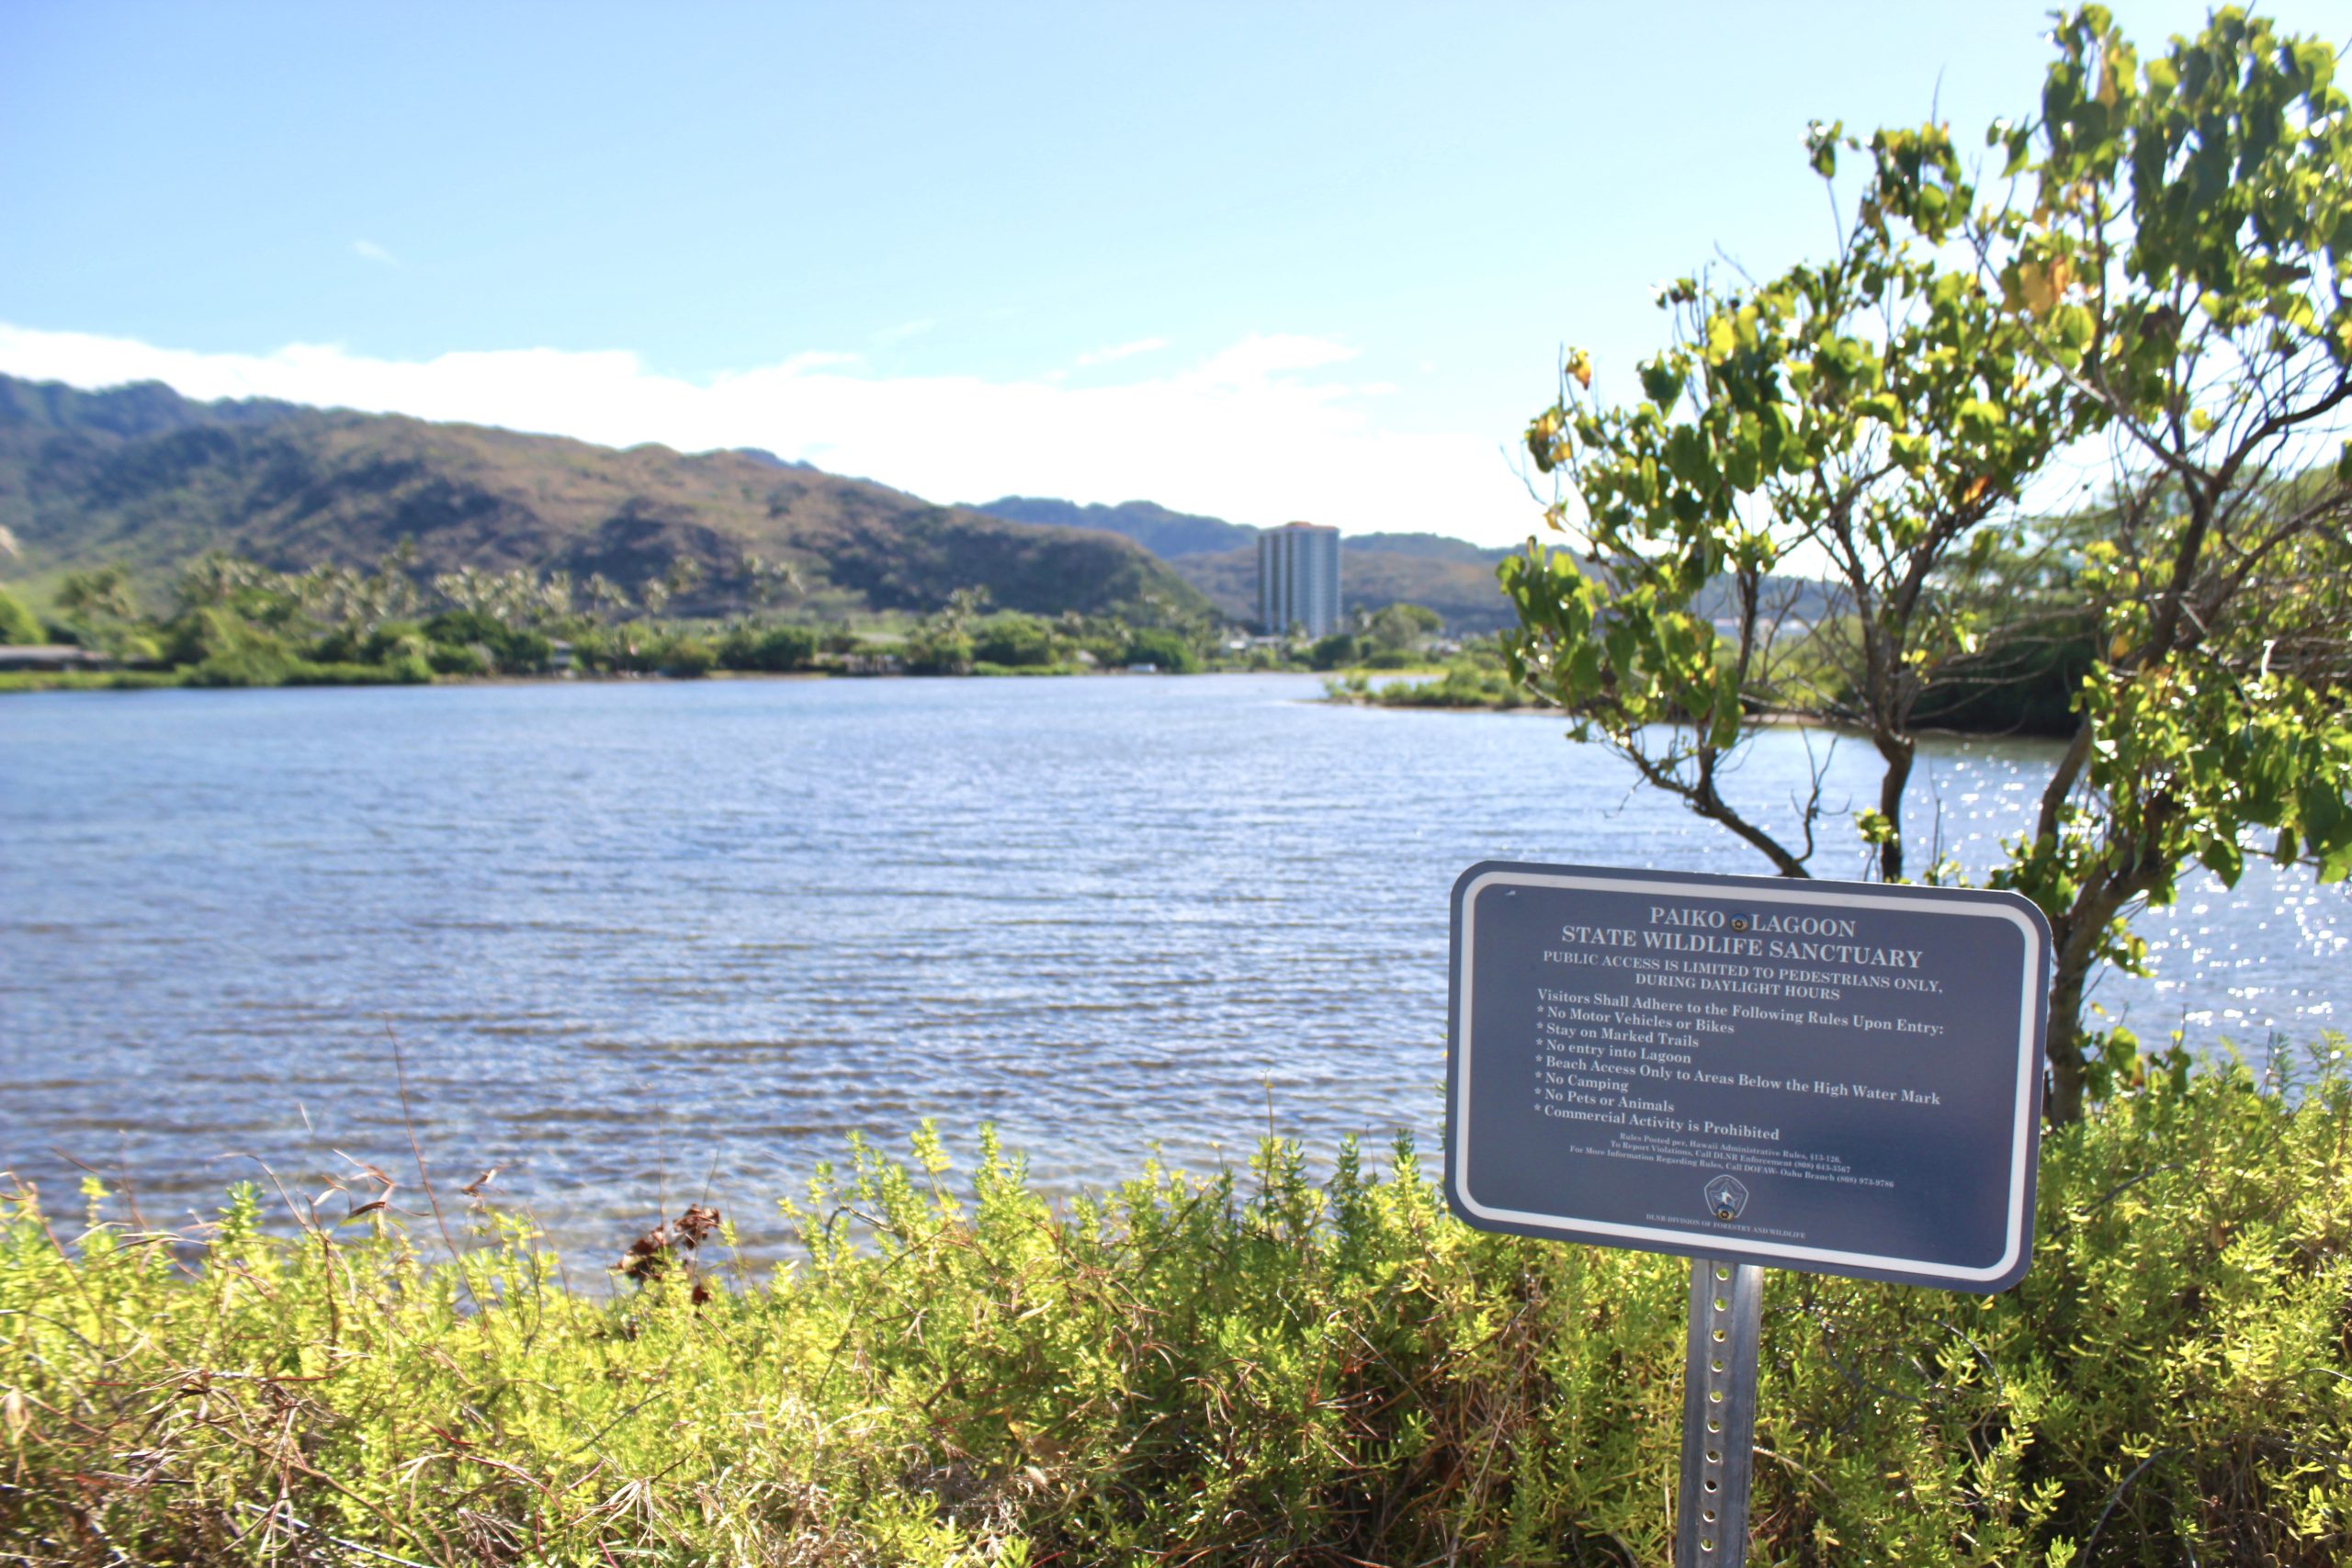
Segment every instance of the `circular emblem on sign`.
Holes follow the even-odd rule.
[[[1750,1196],[1743,1184],[1727,1173],[1717,1176],[1705,1186],[1704,1194],[1710,1211],[1717,1220],[1727,1222],[1738,1219]]]
[[[1730,922],[1730,930],[1735,932],[1744,932],[1748,929],[1749,923],[1748,919],[1744,916],[1735,916]]]

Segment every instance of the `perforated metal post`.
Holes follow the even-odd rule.
[[[1685,1401],[1675,1568],[1742,1568],[1747,1544],[1760,1317],[1761,1267],[1700,1258],[1692,1264],[1686,1367]]]

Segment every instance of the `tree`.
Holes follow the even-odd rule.
[[[55,597],[58,608],[71,617],[94,624],[130,621],[140,614],[138,600],[125,567],[116,563],[94,569],[70,573],[63,580]]]
[[[702,561],[692,556],[679,555],[672,558],[662,581],[670,599],[685,598],[700,586],[706,575]]]
[[[1564,485],[1548,515],[1572,548],[1532,547],[1502,569],[1521,625],[1506,647],[1512,672],[1628,759],[1641,778],[1747,841],[1784,875],[1809,875],[1828,813],[1818,783],[1784,828],[1725,795],[1724,777],[1763,717],[1783,711],[1850,724],[1867,733],[1881,765],[1877,802],[1849,818],[1879,878],[1957,882],[1961,867],[1918,854],[1905,817],[1922,705],[2067,626],[2089,635],[2068,750],[1989,880],[2032,897],[2053,925],[2049,1111],[2064,1122],[2137,1061],[2130,1034],[2086,1025],[2083,987],[2097,963],[2143,964],[2125,918],[2143,901],[2168,901],[2191,861],[2232,881],[2256,847],[2335,880],[2352,869],[2352,743],[2344,527],[2352,512],[2352,446],[2339,455],[2352,333],[2343,286],[2352,275],[2352,135],[2329,51],[2227,12],[2143,69],[2103,10],[2089,6],[2062,22],[2036,122],[1994,128],[2009,197],[1985,199],[1940,125],[1850,139],[1835,124],[1811,133],[1814,167],[1834,181],[1839,151],[1868,153],[1868,174],[1836,259],[1725,291],[1686,278],[1666,291],[1676,341],[1638,368],[1643,398],[1617,407],[1592,394],[1589,359],[1568,356],[1557,401],[1530,425],[1530,453]],[[2028,491],[2094,444],[2110,456],[2101,504],[2061,527],[2030,510]]]
[[[1040,618],[1014,612],[996,614],[978,625],[973,636],[974,658],[978,660],[1007,667],[1040,667],[1054,664],[1057,653],[1054,626]]]
[[[276,574],[258,565],[218,549],[207,553],[179,571],[174,585],[174,597],[183,611],[191,611],[212,605],[232,604],[244,595],[265,587]]]
[[[817,632],[806,627],[792,626],[769,626],[745,623],[732,626],[720,638],[715,650],[719,664],[729,669],[781,672],[807,669],[815,661],[820,641]]]
[[[0,645],[34,645],[45,640],[40,622],[22,603],[4,587],[0,585]]]
[[[1333,670],[1355,664],[1362,658],[1363,650],[1357,636],[1347,632],[1335,632],[1315,641],[1307,649],[1306,657],[1310,668],[1318,671]]]
[[[1413,649],[1442,631],[1444,623],[1442,615],[1428,607],[1411,604],[1398,603],[1388,604],[1361,619],[1359,629],[1377,649],[1394,652]]]
[[[583,591],[589,602],[591,615],[606,614],[624,616],[631,606],[629,596],[624,589],[600,572],[591,574],[584,584]]]
[[[976,655],[970,627],[989,603],[990,594],[983,585],[956,589],[941,608],[917,624],[906,640],[905,654],[910,670],[925,673],[967,673]]]
[[[1131,633],[1123,657],[1129,665],[1150,664],[1165,673],[1193,673],[1201,670],[1200,655],[1180,632],[1169,627],[1136,627]]]
[[[2232,883],[2251,849],[2312,863],[2328,881],[2352,872],[2351,596],[2344,589],[2346,525],[2352,522],[2352,130],[2329,44],[2278,36],[2268,21],[2228,11],[2143,67],[2105,10],[2088,6],[2062,23],[2038,126],[1997,132],[2011,172],[2029,175],[2031,202],[1974,218],[1969,237],[2037,355],[2105,431],[2119,451],[2107,534],[2086,556],[2101,657],[2081,689],[2082,720],[2004,877],[2050,913],[2059,949],[2052,1055],[2061,1098],[2080,1095],[2082,980],[2093,959],[2141,957],[2119,918],[2139,899],[2170,902],[2181,866],[2198,860]]]
[[[754,606],[766,606],[786,594],[798,595],[806,590],[797,566],[789,561],[768,561],[757,554],[746,552],[739,565],[739,576],[744,584],[746,597]]]

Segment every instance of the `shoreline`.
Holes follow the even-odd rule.
[[[566,686],[651,683],[691,685],[729,682],[925,681],[1133,678],[1190,678],[1222,675],[1313,675],[1313,671],[1222,669],[1142,671],[1125,669],[1089,670],[1014,667],[957,673],[920,673],[904,671],[854,671],[817,669],[795,671],[716,670],[693,675],[673,675],[655,672],[583,672],[434,677],[430,680],[290,681],[249,684],[214,683],[178,678],[175,672],[141,671],[0,673],[0,696],[72,692],[336,690]]]

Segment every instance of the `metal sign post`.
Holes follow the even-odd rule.
[[[1762,1269],[1770,1266],[1992,1294],[2020,1280],[2030,1259],[2051,932],[2033,904],[2007,892],[1487,862],[1465,872],[1453,890],[1444,1191],[1455,1214],[1476,1228],[1692,1257],[1677,1568],[1740,1564],[1746,1556]]]
[[[1702,1258],[1691,1268],[1675,1568],[1741,1568],[1746,1554],[1760,1325],[1761,1268]]]

